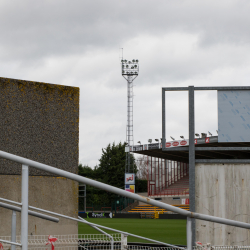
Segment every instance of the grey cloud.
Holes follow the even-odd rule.
[[[40,59],[49,55],[62,55],[82,53],[100,47],[110,48],[119,46],[123,41],[139,34],[149,34],[152,36],[160,36],[175,31],[191,33],[200,35],[200,46],[205,46],[212,45],[216,43],[227,43],[244,44],[249,42],[250,38],[248,30],[248,24],[250,20],[249,11],[250,3],[245,1],[222,1],[219,5],[217,1],[168,1],[160,0],[156,2],[151,0],[129,1],[124,2],[118,1],[104,1],[100,0],[92,1],[61,1],[4,1],[1,6],[0,14],[2,40],[0,45],[2,58],[13,60],[22,58],[28,61],[35,58]]]

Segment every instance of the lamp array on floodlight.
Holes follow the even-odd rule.
[[[139,72],[139,61],[137,58],[136,60],[134,59],[131,61],[127,61],[126,59],[122,59],[121,61],[122,67],[122,75],[125,76],[138,76]]]

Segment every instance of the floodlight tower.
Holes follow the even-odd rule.
[[[134,79],[138,76],[139,72],[139,61],[134,59],[131,61],[123,60],[122,58],[121,63],[122,76],[127,80],[127,117],[126,136],[127,147],[132,146],[134,141],[133,136],[133,83]],[[130,171],[130,154],[128,151],[126,154],[126,161],[125,172],[129,173]]]

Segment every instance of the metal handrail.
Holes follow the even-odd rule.
[[[188,211],[172,206],[168,204],[132,193],[91,179],[72,173],[44,164],[33,161],[25,158],[1,151],[0,152],[0,157],[6,159],[14,161],[22,164],[22,207],[21,224],[22,234],[22,250],[27,250],[28,248],[28,188],[28,166],[34,167],[38,169],[52,173],[59,176],[63,177],[98,188],[102,189],[106,191],[120,195],[149,204],[163,208],[167,209],[167,210],[181,214],[187,217],[187,235],[188,233],[187,242],[190,249],[191,220],[192,218],[224,224],[243,228],[250,229],[250,224],[234,220],[227,219]],[[99,224],[95,226],[101,227]]]

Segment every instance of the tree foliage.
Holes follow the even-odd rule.
[[[106,148],[102,149],[102,154],[99,160],[100,164],[93,169],[88,166],[82,166],[80,163],[78,173],[83,176],[89,178],[111,185],[120,188],[124,189],[124,184],[125,164],[126,158],[125,147],[125,143],[120,143],[116,145],[115,143],[109,144]],[[117,195],[109,193],[105,191],[89,186],[87,186],[87,203],[102,204],[109,204],[118,197]],[[133,155],[130,155],[130,168],[134,170],[134,173],[137,173],[137,169]]]

